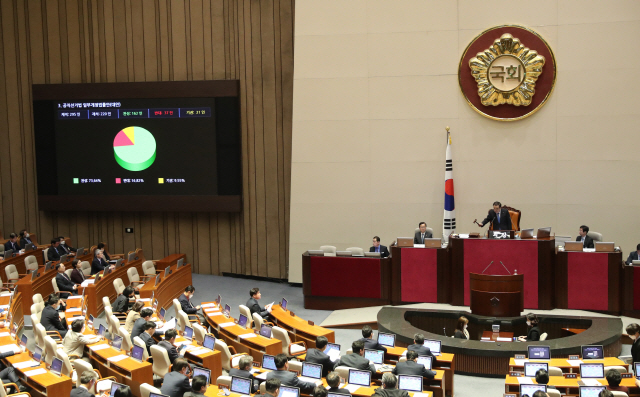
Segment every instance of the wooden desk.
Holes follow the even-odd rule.
[[[290,338],[292,342],[305,341],[307,348],[315,348],[315,341],[318,336],[325,336],[331,344],[335,342],[335,335],[334,331],[315,325],[309,325],[308,321],[297,316],[291,316],[291,311],[287,310],[283,310],[280,304],[276,305],[274,304],[272,308],[271,316],[276,325],[288,331]]]
[[[558,389],[566,392],[566,395],[579,395],[579,386],[578,382],[581,378],[573,379],[567,379],[562,376],[550,376],[548,385],[554,386]],[[505,393],[519,393],[519,384],[517,378],[507,375],[505,381]],[[620,386],[625,386],[629,388],[637,388],[635,382],[635,378],[626,378],[621,380]],[[606,387],[608,384],[607,380],[605,378],[596,380]],[[534,377],[532,380],[534,384],[537,384]]]
[[[449,250],[442,248],[414,248],[410,247],[402,248],[398,247],[394,244],[390,246],[391,254],[391,305],[398,305],[419,302],[449,303],[451,299],[450,278],[450,263]],[[425,273],[431,277],[424,277]]]
[[[219,351],[209,351],[206,353],[196,355],[191,351],[185,351],[184,358],[197,366],[209,369],[211,370],[211,380],[213,381],[222,375],[222,364],[221,359],[222,353]],[[187,340],[183,337],[179,336],[176,339],[176,345]],[[191,343],[192,346],[202,347],[194,340]]]
[[[254,361],[261,362],[263,354],[276,355],[282,352],[282,345],[280,341],[274,338],[266,338],[249,329],[246,329],[235,324],[231,326],[223,327],[219,324],[232,323],[236,320],[232,318],[228,318],[219,311],[203,311],[208,324],[216,329],[218,338],[224,340],[229,346],[233,346],[238,353],[247,353],[252,356]],[[246,335],[251,334],[257,335],[254,337],[246,338],[242,338],[241,335]],[[212,302],[203,302],[205,304]]]
[[[166,267],[176,265],[178,260],[183,258],[185,263],[187,261],[186,256],[186,254],[182,253],[177,253],[168,256],[162,259],[155,262],[156,271],[163,270],[163,272]]]
[[[443,370],[444,388],[446,395],[454,396],[454,385],[453,381],[455,370],[455,355],[450,353],[440,353],[442,354],[436,357],[436,361],[432,363],[432,369],[436,371]],[[385,356],[386,360],[391,363],[396,363],[403,354],[408,350],[404,347],[397,346],[392,348],[387,347],[387,352]]]
[[[375,386],[370,386],[368,387],[362,386],[350,394],[354,396],[364,397],[368,397],[374,394],[376,389],[379,387]],[[433,397],[434,395],[432,391],[426,391],[426,389],[423,393],[424,397]],[[325,387],[328,386],[324,377],[322,380]],[[407,392],[411,397],[415,394],[412,392]]]
[[[85,349],[85,355],[89,357],[94,368],[99,370],[103,377],[115,376],[117,382],[130,386],[135,396],[140,396],[140,384],[145,383],[153,385],[153,377],[152,364],[144,361],[140,362],[130,357],[124,359],[116,362],[109,361],[108,358],[126,354],[124,350],[117,350],[111,347],[101,350],[94,351],[89,347],[107,344],[103,341],[91,345],[87,345]]]
[[[571,366],[567,359],[559,358],[553,358],[549,360],[526,360],[524,361],[539,362],[547,362],[549,366],[561,368],[563,372],[570,373],[579,373],[579,366]],[[588,363],[603,363],[605,367],[610,366],[622,366],[629,370],[629,365],[616,357],[606,357],[601,360],[588,360]],[[509,371],[518,371],[523,370],[524,366],[522,365],[516,365],[516,360],[512,357],[509,361]]]
[[[11,313],[11,323],[16,323],[18,332],[23,328],[24,324],[23,297],[21,293],[17,292],[15,293],[11,306],[8,311],[5,310],[0,317],[1,321],[6,322],[8,313]],[[0,305],[7,305],[9,302],[9,296],[0,296]],[[5,324],[6,328],[10,330],[11,324]]]
[[[173,305],[172,301],[180,296],[184,291],[187,286],[192,285],[192,269],[191,264],[184,264],[181,268],[176,269],[177,265],[175,263],[171,268],[172,273],[165,278],[164,271],[161,275],[161,281],[156,287],[155,282],[155,278],[152,278],[140,288],[140,298],[149,298],[153,297],[158,300],[158,308],[163,307],[167,309]]]
[[[482,335],[481,340],[486,340],[497,341],[499,337],[500,338],[509,338],[511,342],[512,340],[513,342],[514,333],[512,332],[501,332],[495,333],[491,331],[483,331]]]
[[[26,267],[24,261],[27,257],[31,255],[35,256],[39,267],[44,266],[43,257],[43,248],[38,248],[35,250],[30,251],[22,254],[18,254],[14,257],[6,259],[0,260],[0,277],[5,284],[8,281],[5,270],[6,267],[11,264],[15,265],[17,270],[19,274],[26,274]]]

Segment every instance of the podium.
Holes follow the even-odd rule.
[[[472,314],[491,317],[518,317],[524,309],[524,274],[512,275],[490,275],[473,273],[469,273],[470,281],[470,306]]]

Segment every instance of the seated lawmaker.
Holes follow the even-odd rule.
[[[364,342],[361,340],[357,340],[352,343],[352,349],[353,353],[345,355],[340,357],[334,368],[340,366],[345,366],[357,369],[364,370],[369,370],[373,376],[376,372],[375,366],[370,363],[368,359],[364,358]]]
[[[532,313],[528,313],[526,317],[527,326],[531,327],[528,332],[527,336],[519,336],[518,339],[520,341],[540,341],[540,330],[538,326],[539,321],[536,314]]]
[[[408,346],[406,351],[413,351],[417,352],[419,356],[431,356],[435,361],[435,356],[431,352],[429,347],[424,346],[424,335],[420,333],[414,334],[414,344]]]
[[[587,235],[589,231],[589,227],[585,225],[581,225],[579,229],[579,235],[576,239],[576,241],[581,241],[583,244],[583,248],[595,248],[594,243],[592,238]]]
[[[266,396],[273,397],[278,397],[281,384],[280,380],[277,378],[268,379],[265,383]]]
[[[280,380],[282,386],[286,386],[299,387],[301,392],[301,393],[310,394],[312,393],[316,385],[315,383],[307,382],[299,380],[296,374],[288,370],[288,364],[287,355],[282,353],[275,356],[274,362],[277,369],[276,371],[272,371],[267,374],[267,381],[271,379],[276,378]]]
[[[402,362],[397,362],[396,366],[393,368],[392,373],[396,375],[419,375],[425,378],[429,379],[433,379],[436,374],[436,372],[426,369],[424,365],[417,363],[418,353],[414,351],[407,351],[406,357],[406,361]]]
[[[620,386],[622,378],[621,374],[618,370],[614,369],[610,369],[606,374],[606,379],[608,383],[607,390],[614,391],[618,391],[623,392],[629,394],[629,389],[625,386]]]
[[[28,244],[33,244],[32,239],[31,241],[30,236],[26,229],[24,229],[19,233],[20,241],[20,245],[21,249],[25,249]]]
[[[326,377],[329,372],[333,370],[334,366],[334,363],[328,355],[324,353],[324,349],[328,343],[328,339],[324,336],[317,336],[316,339],[316,348],[309,348],[307,351],[305,361],[308,362],[322,365],[322,377]]]
[[[152,321],[147,321],[143,326],[143,331],[139,336],[145,344],[147,349],[148,354],[151,356],[150,346],[157,345],[153,337],[155,333],[156,329],[156,323]]]
[[[65,298],[70,295],[74,295],[77,290],[77,286],[76,285],[65,272],[66,270],[65,265],[60,262],[57,266],[57,273],[55,278],[61,297]]]
[[[469,339],[469,334],[467,330],[468,324],[468,320],[465,316],[461,316],[458,321],[454,335],[454,338],[463,339]]]
[[[495,201],[493,204],[493,209],[489,211],[487,217],[478,225],[481,227],[490,222],[493,224],[493,230],[512,230],[512,222],[511,217],[507,208],[503,208],[499,201]]]
[[[6,251],[11,250],[16,254],[20,253],[20,249],[21,249],[18,243],[18,238],[16,234],[11,232],[9,240],[4,244],[5,250]]]
[[[386,246],[381,245],[380,242],[380,237],[378,236],[374,236],[373,239],[373,246],[371,247],[369,252],[377,252],[381,254],[379,255],[383,258],[389,257],[389,252]]]
[[[197,315],[201,322],[205,325],[206,321],[202,313],[197,313],[201,309],[201,305],[194,306],[191,301],[191,299],[194,295],[196,289],[192,286],[194,285],[190,285],[185,288],[184,293],[180,295],[178,299],[181,305],[181,309],[188,315]]]
[[[71,273],[71,281],[72,281],[76,284],[82,284],[86,279],[86,278],[81,268],[80,263],[81,263],[79,259],[74,259],[72,262],[72,267],[73,269]]]
[[[203,375],[194,376],[191,382],[191,391],[184,394],[184,397],[204,397],[205,394],[208,387],[207,377]]]
[[[77,374],[78,378],[79,376],[81,385],[71,390],[70,397],[96,397],[93,393],[89,392],[93,387],[97,384],[98,378],[97,374],[93,371],[84,371],[81,375]]]
[[[126,313],[129,309],[129,304],[130,300],[135,299],[135,293],[133,287],[127,286],[123,291],[117,298],[112,305],[113,312]]]
[[[383,350],[386,354],[387,350],[386,347],[380,344],[379,344],[377,340],[373,339],[373,331],[370,325],[365,325],[362,329],[363,338],[359,339],[364,342],[364,348],[366,349],[379,350]]]
[[[59,297],[55,294],[51,294],[47,302],[47,306],[43,310],[41,314],[41,323],[46,331],[58,331],[62,338],[66,337],[67,329],[66,322],[61,321],[58,311],[61,303]]]
[[[75,252],[77,252],[77,249],[66,245],[66,241],[64,237],[63,236],[59,236],[58,238],[60,242],[58,249],[59,251],[61,250],[65,252],[63,253],[71,256],[75,255]]]
[[[58,252],[59,243],[59,239],[55,238],[51,240],[51,244],[47,252],[47,260],[50,261],[59,261],[61,255],[59,251]]]
[[[143,308],[140,313],[140,318],[137,319],[134,324],[131,333],[131,342],[133,345],[133,339],[135,336],[139,336],[144,332],[145,328],[145,324],[150,321],[154,311],[150,308]],[[161,332],[157,332],[153,335],[161,335]]]
[[[632,261],[640,259],[640,244],[637,245],[637,250],[635,251],[630,252],[628,259],[626,260],[626,264],[628,265],[632,265]]]
[[[128,312],[124,327],[130,333],[132,332],[134,324],[140,317],[140,313],[144,306],[144,302],[140,301],[136,301]]]
[[[97,343],[102,340],[102,337],[98,335],[84,335],[85,323],[84,319],[77,319],[72,322],[70,331],[66,335],[63,340],[62,346],[65,352],[69,355],[76,355],[82,359],[85,345]]]
[[[164,336],[164,340],[160,341],[156,346],[164,348],[167,351],[169,359],[172,364],[179,358],[179,354],[174,344],[178,333],[176,329],[170,329],[166,331]]]
[[[271,305],[268,305],[264,308],[261,307],[258,302],[261,298],[261,294],[259,288],[254,288],[250,290],[250,299],[246,302],[246,306],[250,309],[251,314],[258,313],[263,319],[267,319],[272,309]]]
[[[409,397],[408,391],[397,389],[397,379],[392,373],[387,372],[382,375],[382,387],[376,389],[373,395],[375,397]]]
[[[257,392],[259,388],[260,381],[254,377],[251,372],[253,359],[251,355],[243,355],[240,359],[238,365],[238,369],[232,368],[228,371],[230,376],[242,377],[252,380],[252,385],[251,392],[252,394]]]
[[[424,244],[424,240],[430,238],[432,238],[432,233],[426,230],[427,226],[426,222],[420,222],[419,225],[419,230],[415,232],[414,240],[414,244]]]
[[[191,385],[189,381],[188,375],[190,371],[190,367],[187,361],[182,358],[178,358],[173,365],[173,370],[165,374],[163,383],[161,389],[161,393],[170,397],[183,397],[185,393],[191,391]]]
[[[93,275],[98,273],[104,270],[108,267],[113,270],[114,266],[116,265],[109,265],[109,264],[105,259],[102,251],[98,250],[96,250],[95,258],[93,260],[91,270],[91,274]]]
[[[630,362],[640,362],[640,326],[636,323],[631,323],[626,328],[626,332],[633,342],[631,349],[631,353],[633,360]]]
[[[340,377],[338,373],[334,371],[329,373],[326,377],[327,385],[329,386],[328,393],[337,394],[342,394],[346,395],[351,396],[350,390],[343,388],[339,388],[340,382]]]

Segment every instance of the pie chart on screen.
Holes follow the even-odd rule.
[[[129,171],[141,171],[146,169],[154,163],[156,156],[156,142],[154,136],[147,130],[141,127],[131,126],[119,131],[115,137],[113,143],[115,159],[120,166]]]

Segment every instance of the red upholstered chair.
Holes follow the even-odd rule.
[[[512,222],[512,229],[516,231],[520,231],[520,229],[521,211],[509,206],[503,205],[502,208],[504,208],[508,209]],[[489,230],[493,230],[493,225],[491,222]]]

